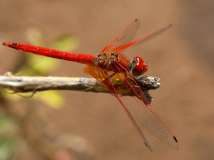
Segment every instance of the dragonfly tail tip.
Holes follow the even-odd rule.
[[[12,44],[12,42],[2,42],[2,45],[7,46],[11,46]]]
[[[17,43],[13,42],[2,42],[2,45],[9,47],[14,48],[17,46]]]
[[[7,46],[8,42],[2,42],[2,45]]]

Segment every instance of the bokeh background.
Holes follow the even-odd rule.
[[[214,154],[213,150],[214,144],[214,97],[213,99],[214,81],[213,71],[214,63],[214,47],[213,43],[214,39],[214,23],[213,19],[214,13],[214,2],[210,0],[205,1],[181,0],[105,0],[91,0],[89,1],[77,0],[0,0],[0,40],[27,41],[26,32],[33,29],[42,33],[46,41],[50,42],[62,35],[69,35],[75,38],[78,44],[74,49],[80,52],[95,53],[107,43],[115,34],[119,32],[129,23],[135,18],[139,18],[142,22],[142,26],[137,36],[140,37],[165,25],[172,23],[174,28],[145,44],[136,53],[142,55],[149,65],[149,75],[158,75],[161,79],[161,88],[152,92],[154,99],[153,104],[156,111],[177,136],[179,140],[180,146],[179,150],[174,150],[169,147],[162,147],[152,153],[145,148],[138,135],[126,116],[120,109],[117,102],[111,95],[76,92],[60,92],[63,96],[64,103],[62,107],[54,109],[41,101],[34,102],[30,99],[23,99],[16,102],[11,101],[12,108],[18,108],[36,106],[40,108],[40,112],[45,113],[45,118],[49,125],[54,125],[54,132],[58,131],[63,134],[65,133],[77,135],[87,141],[86,152],[90,152],[92,159],[112,160],[163,159],[186,159],[191,160],[210,159],[214,159]],[[48,75],[67,76],[85,76],[82,69],[83,65],[70,62],[57,60],[58,66],[53,70],[48,73]],[[11,70],[12,66],[18,61],[18,53],[10,49],[0,46],[0,52],[1,74]],[[30,150],[26,147],[22,154],[29,159],[46,158],[37,156],[40,152],[33,153],[35,148]],[[61,156],[65,159],[69,157]]]

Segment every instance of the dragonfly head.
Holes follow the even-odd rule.
[[[142,57],[138,56],[137,56],[133,58],[130,63],[129,67],[129,71],[133,74],[137,76],[138,75],[140,75],[144,73],[148,70],[148,65],[144,63],[144,61]]]

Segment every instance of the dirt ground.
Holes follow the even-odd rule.
[[[214,159],[214,154],[213,150],[214,142],[214,110],[213,106],[214,102],[213,94],[214,86],[214,78],[213,73],[214,61],[214,37],[214,23],[213,19],[214,13],[214,2],[210,0],[205,1],[163,0],[105,0],[92,0],[88,1],[80,0],[63,0],[59,1],[55,0],[0,0],[0,39],[25,40],[25,31],[31,27],[37,28],[44,32],[47,38],[53,38],[61,34],[67,33],[78,37],[80,41],[80,46],[77,50],[83,52],[90,52],[94,53],[107,42],[127,24],[136,17],[142,21],[142,26],[138,36],[140,36],[172,22],[173,28],[169,31],[161,36],[145,44],[142,50],[138,50],[150,66],[148,74],[152,74],[160,76],[161,80],[161,88],[153,92],[154,100],[153,104],[157,112],[178,137],[180,145],[179,151],[164,147],[152,153],[145,148],[136,132],[125,115],[120,109],[116,100],[111,95],[73,92],[65,92],[66,102],[64,107],[60,110],[49,110],[50,119],[58,129],[64,132],[71,132],[85,137],[94,148],[97,160],[122,160],[155,159],[166,160],[171,159],[175,160],[186,159],[191,160],[210,159]],[[69,62],[61,61],[60,66],[52,75],[69,76],[83,76],[82,65]],[[1,74],[9,70],[10,66],[16,58],[16,53],[0,46],[0,52]]]

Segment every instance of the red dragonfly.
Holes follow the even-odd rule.
[[[12,48],[26,52],[65,60],[77,62],[81,63],[86,64],[85,71],[87,73],[101,82],[118,101],[121,105],[124,110],[139,133],[144,142],[145,146],[149,149],[152,150],[150,143],[144,132],[144,127],[151,131],[154,136],[161,141],[164,141],[177,147],[178,143],[177,138],[172,134],[166,126],[161,120],[154,112],[151,107],[151,100],[144,92],[142,88],[137,81],[136,77],[140,76],[145,73],[148,69],[148,67],[145,63],[143,58],[139,56],[135,56],[131,61],[122,53],[127,49],[133,46],[139,45],[162,33],[171,27],[171,25],[166,26],[158,30],[147,35],[143,38],[133,39],[136,33],[140,26],[140,21],[136,19],[131,23],[117,36],[106,45],[97,55],[72,52],[67,52],[33,45],[25,43],[9,42],[3,42],[3,45]],[[137,120],[130,110],[132,109],[126,106],[120,95],[120,90],[114,82],[114,81],[119,79],[121,84],[120,85],[125,87],[128,91],[132,93],[141,101],[145,104],[144,110],[143,111],[148,118],[149,124]]]

